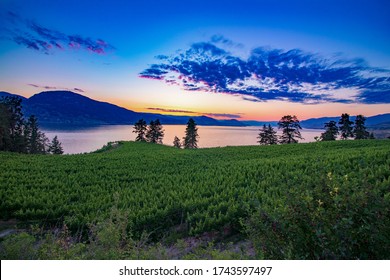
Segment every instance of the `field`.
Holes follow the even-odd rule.
[[[235,147],[186,150],[148,143],[123,142],[117,147],[103,149],[97,153],[59,156],[51,155],[25,155],[9,153],[0,153],[0,220],[17,221],[25,226],[30,223],[41,228],[66,227],[68,236],[80,235],[79,243],[86,247],[93,243],[86,235],[102,224],[114,225],[126,221],[124,229],[134,240],[140,240],[147,234],[148,244],[168,244],[201,236],[213,235],[225,240],[232,236],[241,240],[249,240],[255,252],[255,258],[326,259],[360,258],[367,259],[388,259],[390,250],[390,140],[355,140],[288,145]],[[30,230],[28,236],[38,238]],[[114,255],[110,258],[120,258],[124,256]],[[78,258],[75,254],[68,258]]]

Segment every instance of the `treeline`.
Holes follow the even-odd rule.
[[[161,144],[164,136],[164,132],[163,127],[160,122],[159,119],[151,121],[149,125],[147,125],[146,120],[141,119],[135,123],[133,132],[137,134],[135,141]],[[198,128],[194,120],[190,118],[187,124],[185,132],[185,137],[183,137],[182,143],[176,135],[173,142],[174,147],[181,148],[181,147],[188,148],[198,148],[197,144],[199,136],[197,132]]]
[[[319,140],[324,141],[332,141],[336,140],[338,135],[340,135],[340,138],[344,140],[352,138],[356,140],[363,139],[375,139],[374,134],[367,131],[365,124],[366,118],[362,115],[357,115],[355,121],[356,122],[351,122],[349,114],[346,113],[341,115],[340,119],[337,126],[336,122],[332,121],[325,123],[324,128],[327,130],[321,134]]]
[[[355,121],[356,122],[351,122],[349,114],[346,113],[341,115],[338,125],[335,121],[331,121],[324,124],[325,132],[322,133],[320,137],[314,137],[318,141],[335,141],[339,135],[342,140],[354,138],[355,140],[364,139],[375,139],[374,134],[367,131],[365,124],[366,118],[362,115],[357,115]],[[297,143],[299,139],[303,139],[300,132],[301,128],[300,123],[296,116],[287,115],[282,117],[278,124],[278,129],[282,129],[282,135],[278,136],[274,128],[269,125],[268,126],[264,124],[259,133],[258,138],[258,143],[262,145],[285,144]]]
[[[0,99],[0,151],[7,151],[31,154],[63,154],[63,148],[56,135],[50,142],[43,132],[39,131],[38,121],[36,117],[32,114],[26,121],[22,112],[22,100],[18,97],[4,97]]]

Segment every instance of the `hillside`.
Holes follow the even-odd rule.
[[[191,252],[191,248],[183,249],[184,245],[199,238],[227,238],[234,235],[238,240],[249,240],[254,247],[257,258],[328,259],[356,259],[389,258],[389,218],[390,146],[387,140],[364,140],[360,141],[342,141],[287,145],[234,147],[185,150],[148,143],[125,142],[106,152],[66,156],[40,156],[0,153],[0,160],[2,164],[0,196],[0,219],[15,219],[19,221],[35,221],[47,225],[60,225],[64,223],[73,234],[83,229],[92,234],[99,228],[105,232],[93,238],[106,238],[103,244],[112,244],[100,252],[106,258],[129,258],[130,246],[117,245],[116,230],[130,229],[132,238],[141,238],[143,232],[149,236],[149,242],[163,242],[169,259],[169,252],[179,250],[182,257]],[[73,258],[82,256],[81,251],[73,250]],[[85,230],[94,223],[98,224],[89,231]],[[276,248],[288,249],[286,255]],[[115,216],[124,214],[125,219]],[[120,221],[127,221],[124,226]],[[103,222],[104,227],[97,227]]]
[[[35,115],[42,126],[47,127],[85,126],[123,124],[133,124],[137,121],[142,118],[148,122],[159,118],[163,124],[186,124],[191,116],[177,116],[137,112],[115,105],[105,102],[97,101],[77,93],[66,91],[48,91],[36,94],[29,98],[25,98],[20,96],[23,100],[23,107],[25,116]],[[236,120],[219,120],[204,116],[192,117],[198,125],[210,125],[217,126],[221,125],[236,126],[243,126],[246,125]],[[5,92],[0,92],[0,96],[18,96]]]
[[[390,129],[390,113],[386,114],[383,114],[367,117],[366,122],[366,126],[370,128],[381,129]],[[318,129],[322,129],[324,128],[324,124],[331,121],[335,121],[337,124],[340,119],[340,117],[324,117],[320,118],[313,118],[301,121],[301,126],[305,128]],[[354,122],[356,117],[351,115],[350,120]]]

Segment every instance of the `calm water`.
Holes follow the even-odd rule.
[[[88,152],[94,151],[100,148],[108,142],[112,141],[127,140],[135,140],[135,133],[132,133],[133,125],[109,125],[97,127],[67,130],[41,129],[51,140],[56,134],[62,143],[65,153],[72,154]],[[199,141],[198,146],[202,148],[207,147],[239,146],[244,145],[257,145],[257,137],[260,127],[255,126],[247,127],[231,127],[209,126],[198,126]],[[164,125],[165,135],[163,139],[163,144],[168,145],[172,145],[175,135],[181,139],[185,134],[185,125]],[[299,142],[313,142],[315,137],[321,134],[324,130],[312,129],[304,129],[300,132],[305,139]]]

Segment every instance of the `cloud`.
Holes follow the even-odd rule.
[[[79,88],[71,88],[61,87],[53,86],[41,85],[30,83],[26,85],[28,85],[35,88],[39,88],[47,90],[60,90],[75,91],[81,93],[85,93],[85,91]]]
[[[173,113],[182,113],[197,114],[197,112],[184,110],[173,109],[159,108],[146,108],[149,110],[164,112]]]
[[[371,67],[362,59],[346,59],[340,56],[326,58],[316,54],[308,53],[298,49],[287,50],[266,48],[254,48],[246,59],[234,55],[222,47],[217,47],[214,43],[230,44],[229,40],[221,36],[212,37],[212,42],[203,42],[192,44],[190,48],[184,51],[179,51],[173,56],[161,55],[156,57],[159,61],[140,73],[141,78],[159,80],[169,84],[178,85],[188,91],[195,91],[221,93],[241,96],[245,100],[256,102],[265,102],[271,100],[277,100],[308,104],[315,104],[328,102],[345,103],[390,103],[390,70]]]
[[[191,111],[185,110],[175,109],[157,108],[148,108],[146,109],[151,110],[169,113],[177,113],[192,114],[201,115],[218,118],[241,118],[241,114],[236,114],[218,113],[208,113]]]
[[[101,39],[94,39],[75,34],[76,35],[68,35],[56,30],[47,28],[34,21],[24,19],[15,13],[13,12],[9,12],[4,15],[0,15],[4,17],[3,20],[7,27],[2,29],[2,33],[4,33],[0,38],[12,41],[18,44],[37,51],[47,54],[53,53],[57,50],[76,49],[84,50],[94,54],[98,54],[102,55],[115,49],[114,47],[107,42]]]

